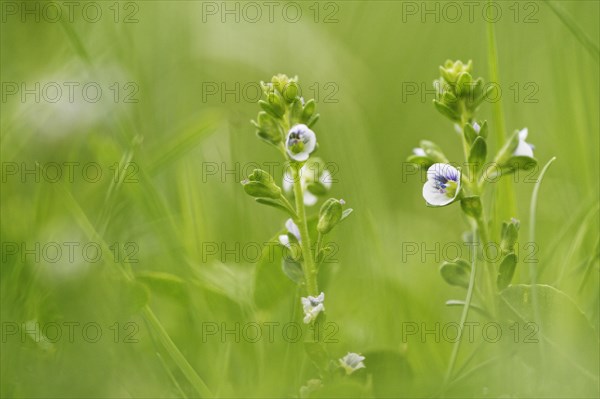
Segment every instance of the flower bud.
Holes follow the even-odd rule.
[[[518,233],[520,226],[519,220],[512,218],[510,222],[503,222],[501,236],[501,242],[500,247],[503,253],[506,254],[513,251],[518,238]]]
[[[252,122],[257,128],[257,135],[262,139],[270,143],[275,145],[283,140],[283,135],[280,126],[274,118],[266,112],[262,111],[258,113],[257,122]]]
[[[343,212],[342,205],[344,204],[343,200],[339,200],[332,198],[330,198],[323,204],[320,210],[318,223],[317,230],[322,234],[326,234],[333,229],[333,227],[341,221]]]
[[[471,72],[472,68],[472,63],[471,59],[467,64],[463,64],[460,60],[453,62],[451,60],[447,60],[444,65],[439,67],[440,74],[445,81],[451,84],[456,84],[462,74]]]
[[[242,181],[243,186],[246,193],[253,197],[279,199],[281,195],[281,190],[275,183],[271,175],[265,171],[260,169],[255,169],[250,176],[246,180]]]
[[[425,155],[433,161],[439,163],[448,163],[448,160],[442,150],[438,145],[431,141],[425,140],[421,140],[419,143],[420,147],[423,151]]]

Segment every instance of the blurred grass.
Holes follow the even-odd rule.
[[[338,165],[332,195],[344,198],[356,212],[331,237],[340,248],[325,280],[328,317],[340,327],[330,351],[336,356],[379,349],[401,350],[412,370],[412,383],[398,376],[404,396],[432,396],[447,366],[452,343],[400,339],[404,323],[456,323],[461,309],[444,307],[446,299],[463,299],[463,292],[442,283],[434,256],[405,258],[405,242],[432,248],[455,241],[467,226],[454,208],[430,209],[423,205],[420,176],[403,176],[403,160],[420,139],[436,140],[451,158],[459,159],[461,150],[451,126],[419,95],[403,97],[403,81],[430,86],[439,66],[446,58],[473,59],[476,73],[489,80],[485,20],[436,23],[431,16],[424,24],[417,15],[402,23],[402,2],[339,1],[338,23],[314,23],[308,16],[308,3],[302,3],[307,16],[299,22],[221,23],[218,17],[202,22],[202,2],[139,2],[138,24],[113,23],[107,3],[102,3],[106,17],[93,25],[79,17],[72,24],[22,22],[11,17],[1,24],[1,82],[100,81],[106,97],[97,104],[79,104],[20,102],[17,95],[3,102],[0,121],[2,162],[33,163],[94,162],[102,166],[103,178],[94,184],[77,177],[74,182],[51,183],[7,177],[0,195],[2,243],[85,242],[90,240],[61,191],[65,188],[101,237],[93,240],[138,246],[133,273],[162,272],[179,277],[166,286],[149,282],[150,305],[172,339],[214,394],[223,397],[277,397],[297,394],[299,387],[316,374],[299,343],[201,340],[205,323],[286,322],[299,320],[298,295],[293,285],[282,279],[283,295],[272,309],[258,308],[252,299],[254,262],[206,255],[206,242],[234,248],[236,244],[264,243],[283,227],[282,213],[259,206],[245,196],[239,184],[245,164],[278,161],[278,154],[257,140],[248,121],[256,116],[258,104],[231,96],[202,100],[204,82],[225,82],[228,88],[267,79],[275,73],[298,74],[303,89],[314,96],[313,83],[319,88],[319,156]],[[537,213],[539,283],[552,284],[570,295],[598,333],[599,63],[549,7],[538,2],[537,23],[515,23],[506,5],[506,17],[495,25],[506,130],[527,126],[540,163],[557,156],[541,187]],[[49,346],[2,333],[1,397],[196,397],[196,393],[141,316],[137,292],[129,287],[109,254],[99,263],[53,263],[7,255],[3,246],[0,310],[3,327],[12,322],[97,322],[102,326],[103,340],[91,344],[77,336],[72,344],[64,338]],[[533,355],[527,363],[516,355],[524,346],[470,345],[460,353],[459,364],[475,352],[473,365],[487,364],[453,385],[450,396],[598,396],[598,382],[553,363],[543,368]],[[556,2],[598,46],[598,2]],[[528,205],[534,185],[521,180],[515,185],[517,209],[523,232],[528,230]],[[108,87],[113,82],[137,84],[139,103],[113,103]],[[111,166],[129,159],[138,167],[136,182],[113,183]],[[124,325],[132,320],[139,328],[135,343],[123,343]],[[234,171],[239,162],[236,173],[204,176],[208,164]],[[519,265],[516,282],[529,283],[528,272]],[[480,117],[490,120],[493,104],[483,104]],[[117,344],[109,327],[117,321],[122,331]],[[324,102],[334,82],[337,102]],[[562,336],[566,345],[579,336]],[[523,102],[531,92],[536,103]],[[599,343],[587,342],[591,352]],[[515,102],[514,82],[520,93]]]

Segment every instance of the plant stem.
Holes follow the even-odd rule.
[[[495,267],[488,260],[484,251],[483,253],[486,270],[485,272],[487,275],[487,296],[489,304],[489,309],[491,314],[494,315],[495,313],[495,304],[496,282],[497,277]],[[478,234],[480,239],[479,242],[483,251],[485,247],[488,242],[488,236],[487,225],[483,214],[476,219]]]
[[[302,189],[300,175],[300,165],[293,165],[292,170],[294,182],[294,192],[296,205],[297,223],[301,238],[301,242],[300,242],[303,255],[303,261],[302,263],[308,295],[314,296],[318,295],[317,278],[317,273],[312,252],[311,251],[310,236],[309,236]]]
[[[508,179],[502,179],[498,184],[498,188],[496,196],[495,216],[494,221],[498,223],[503,220],[516,216],[516,208],[514,192],[512,182]],[[490,20],[487,25],[488,41],[488,55],[490,80],[499,86],[498,62],[494,23]],[[502,100],[500,99],[493,104],[493,117],[496,134],[496,144],[498,149],[502,148],[506,140],[506,134],[504,122],[504,116],[502,104]],[[494,227],[494,231],[499,230]]]
[[[443,385],[443,389],[444,391],[450,380],[456,361],[462,340],[464,327],[466,322],[474,290],[476,273],[477,253],[475,246],[473,246],[471,257],[471,271],[467,293],[459,325],[459,334],[458,339],[454,345]],[[473,229],[474,238],[477,233],[477,229]]]

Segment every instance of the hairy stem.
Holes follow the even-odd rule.
[[[300,241],[303,257],[303,261],[302,263],[308,295],[314,296],[318,295],[317,278],[317,273],[311,248],[310,237],[308,231],[308,229],[303,194],[300,176],[300,165],[293,165],[292,170],[294,182],[294,192],[295,196],[297,220],[296,221],[300,232],[301,242]]]

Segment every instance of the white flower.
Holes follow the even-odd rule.
[[[310,296],[301,298],[301,301],[305,315],[303,322],[308,325],[311,322],[316,319],[319,313],[325,310],[323,303],[324,301],[324,293],[322,292],[316,297]]]
[[[532,158],[534,157],[533,150],[533,146],[525,141],[528,135],[528,128],[523,128],[525,129],[520,130],[518,134],[519,138],[519,143],[512,156],[523,156]]]
[[[479,134],[481,128],[479,124],[476,122],[474,122],[472,126],[476,133]]]
[[[459,170],[449,164],[439,163],[435,163],[427,170],[427,181],[423,187],[423,196],[429,205],[436,206],[444,206],[454,201],[460,190],[460,185],[461,175]]]
[[[425,151],[421,148],[420,147],[416,148],[412,148],[414,149],[412,151],[414,155],[422,157],[425,157],[426,155]]]
[[[330,171],[321,166],[321,162],[317,157],[304,164],[300,170],[300,179],[304,200],[304,204],[307,206],[312,206],[316,204],[318,200],[318,197],[307,189],[308,185],[312,183],[319,182],[326,191],[330,189],[332,184],[333,178]],[[289,194],[293,192],[293,186],[294,180],[288,169],[284,175],[282,186],[284,191]]]
[[[300,234],[299,229],[292,219],[291,218],[287,220],[285,225],[288,232],[292,234],[296,238],[298,242],[301,242],[301,238]],[[291,248],[290,240],[288,234],[284,234],[279,236],[279,242],[283,245],[289,248]]]
[[[341,359],[339,359],[339,363],[341,367],[345,369],[347,375],[351,374],[357,370],[366,367],[363,362],[365,359],[365,357],[355,353],[349,353]]]
[[[289,156],[294,160],[300,162],[306,161],[314,150],[317,142],[315,133],[304,124],[297,124],[289,130],[286,141],[286,150]]]

